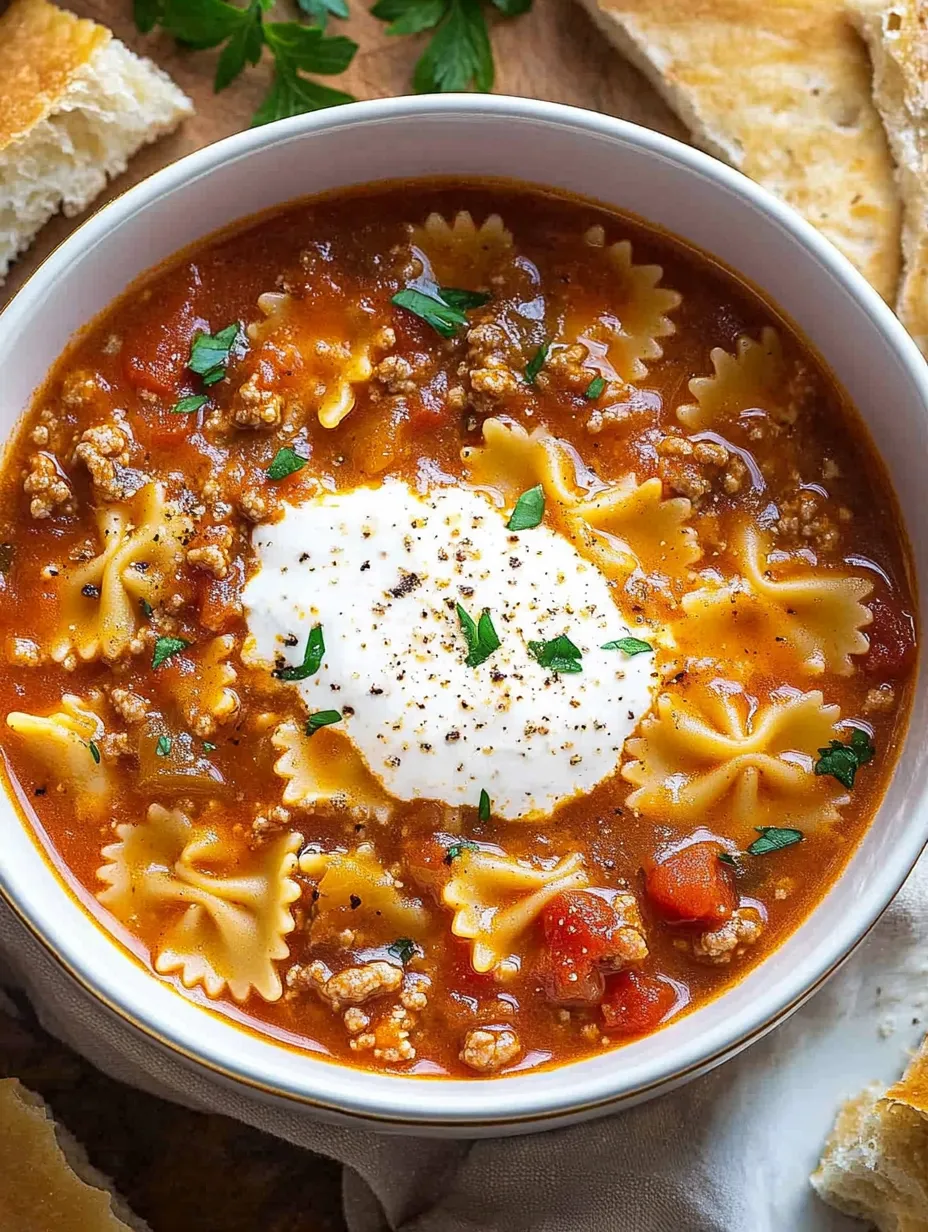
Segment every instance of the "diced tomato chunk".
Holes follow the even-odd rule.
[[[148,304],[145,312],[139,314],[137,325],[129,328],[123,341],[122,360],[126,380],[134,388],[165,396],[174,396],[178,394],[190,352],[190,345],[195,332],[208,329],[207,320],[197,312],[197,297],[202,288],[202,281],[196,265],[188,267],[186,280],[178,283],[166,303],[159,301]]]
[[[649,899],[657,910],[668,920],[716,925],[730,918],[737,902],[730,872],[719,859],[721,845],[712,841],[694,842],[675,851],[646,870],[646,888]]]
[[[915,642],[913,623],[910,616],[884,599],[877,597],[868,603],[873,617],[872,623],[863,630],[870,643],[869,653],[862,658],[862,665],[868,673],[885,678],[896,678],[905,673],[914,658]]]
[[[597,966],[612,953],[614,934],[622,922],[614,908],[600,896],[581,890],[561,892],[546,908],[542,918],[549,963],[547,974],[548,993],[553,1001],[596,1003],[602,994],[605,981]]]
[[[626,969],[610,979],[601,1006],[603,1019],[608,1029],[622,1034],[637,1035],[646,1033],[656,1028],[672,1010],[677,1000],[676,991],[671,983],[665,979],[633,969]]]
[[[201,623],[207,628],[216,633],[223,633],[235,626],[242,616],[241,596],[244,585],[244,567],[240,558],[235,558],[231,563],[227,577],[222,579],[204,577],[199,579],[198,584]]]

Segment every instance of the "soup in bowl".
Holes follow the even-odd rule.
[[[472,176],[378,182],[290,202],[201,239],[140,276],[66,346],[23,416],[0,480],[4,534],[0,630],[8,667],[0,686],[7,771],[24,816],[89,914],[151,982],[219,1023],[316,1072],[321,1058],[382,1078],[437,1078],[454,1090],[486,1078],[543,1079],[575,1062],[623,1071],[625,1054],[667,1041],[765,968],[841,882],[899,763],[917,670],[915,572],[893,483],[856,406],[805,330],[752,284],[691,243],[620,209],[551,189]]]

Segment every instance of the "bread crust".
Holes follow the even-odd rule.
[[[899,273],[900,204],[886,137],[870,95],[870,68],[866,51],[837,0],[767,0],[762,4],[746,4],[741,0],[582,0],[608,38],[640,68],[689,127],[696,143],[772,190],[798,210],[851,259],[885,299],[894,299]]]
[[[44,0],[13,0],[12,4],[0,18],[0,50],[2,54],[2,105],[0,109],[0,151],[19,139],[53,110],[68,88],[74,76],[112,36],[107,29],[89,20],[80,19]]]

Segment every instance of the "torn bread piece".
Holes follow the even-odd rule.
[[[869,47],[873,65],[873,98],[881,115],[896,164],[896,175],[903,202],[902,252],[903,272],[896,305],[897,313],[924,354],[928,357],[928,27],[928,5],[922,0],[905,0],[890,4],[868,0],[853,0],[850,15]]]
[[[18,1232],[148,1232],[148,1226],[132,1214],[112,1192],[106,1179],[89,1164],[81,1147],[54,1123],[42,1099],[26,1089],[16,1079],[0,1079],[0,1229]]]
[[[696,142],[780,196],[808,219],[855,264],[884,298],[894,300],[900,261],[900,205],[887,141],[870,93],[871,77],[866,51],[836,0],[769,0],[762,4],[747,4],[742,0],[582,0],[607,37],[640,68],[689,127]]]
[[[928,1232],[928,1036],[898,1083],[883,1093],[877,1084],[846,1103],[840,1110],[818,1166],[811,1178],[812,1185],[823,1199],[845,1213],[872,1222],[880,1232]]]
[[[173,130],[194,106],[169,77],[149,61],[137,57],[103,27],[57,8],[46,0],[15,0],[0,18],[0,284],[14,258],[27,247],[46,221],[61,208],[68,217],[85,208],[104,187],[108,178],[124,171],[131,156],[142,146]]]

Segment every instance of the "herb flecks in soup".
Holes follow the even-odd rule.
[[[7,761],[57,858],[99,913],[159,976],[250,1025],[355,1065],[418,1074],[488,1074],[571,1060],[646,1034],[720,992],[778,946],[835,880],[878,805],[904,730],[914,658],[914,608],[892,491],[855,414],[802,340],[751,290],[700,256],[628,219],[571,200],[505,189],[417,184],[303,202],[207,242],[155,272],[93,323],[56,365],[7,461],[3,491],[0,624],[8,670],[0,684]]]

